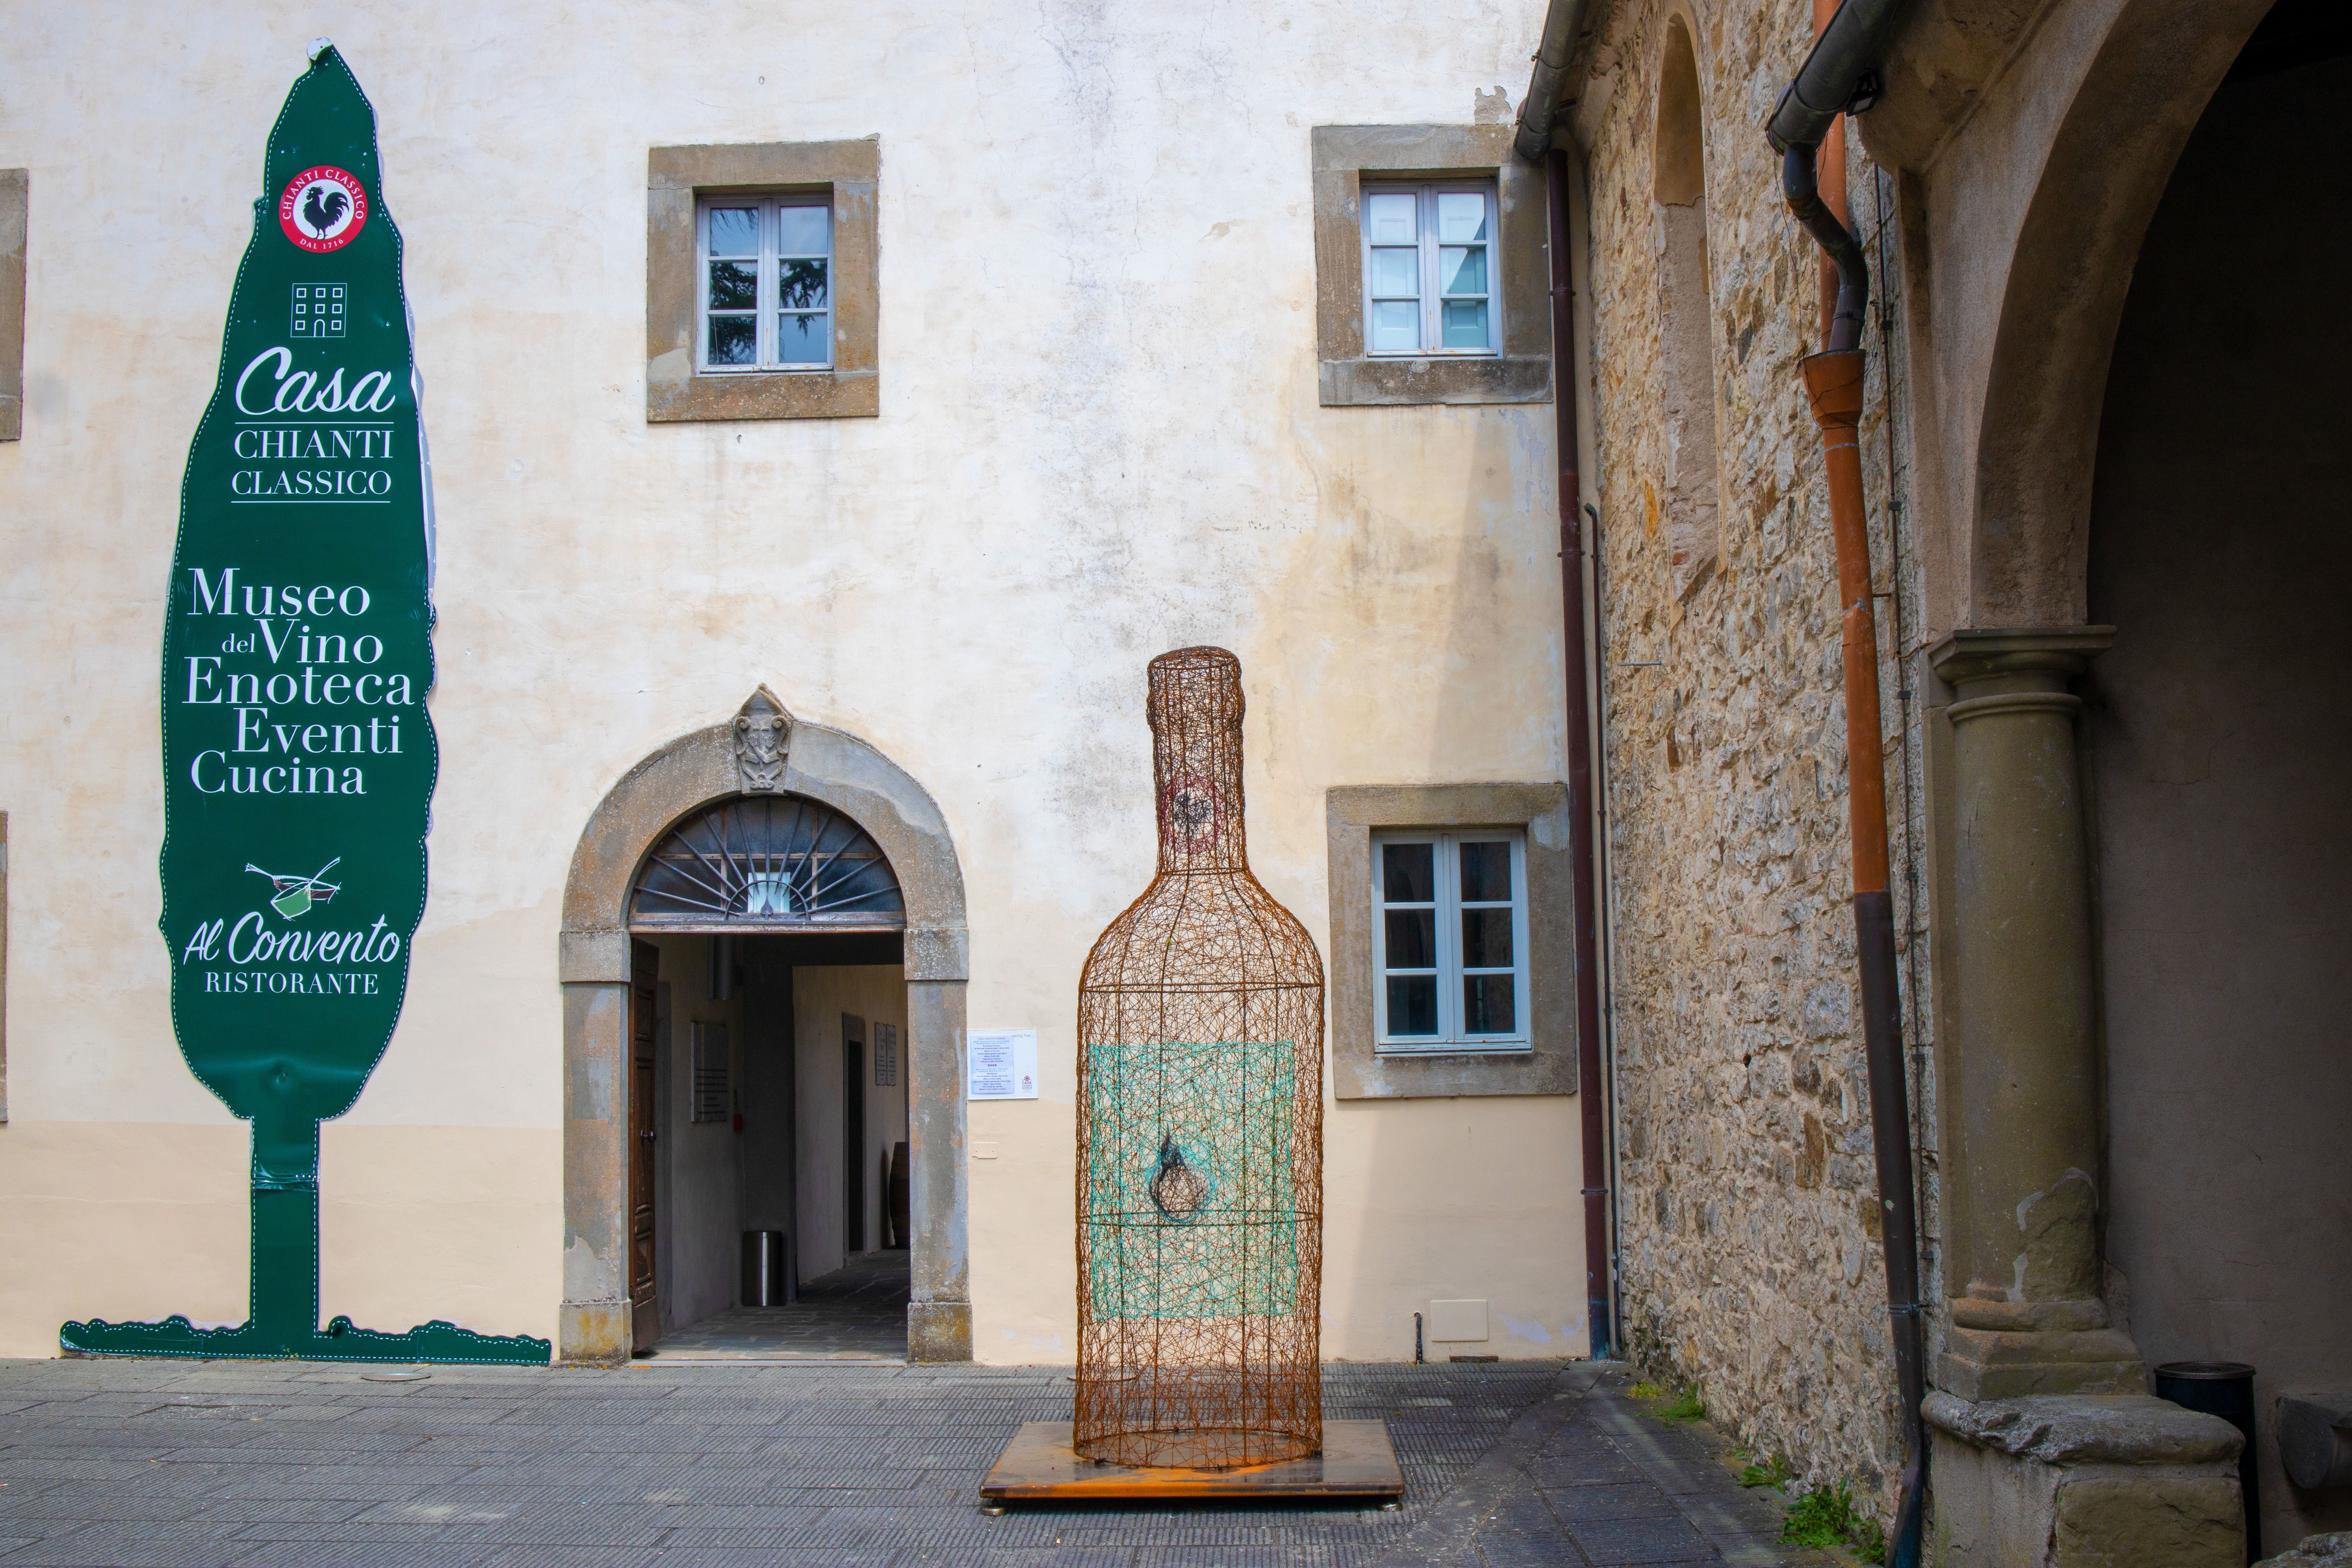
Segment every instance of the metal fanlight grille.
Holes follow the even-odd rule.
[[[898,883],[881,848],[855,821],[817,802],[791,795],[734,798],[685,820],[656,845],[633,891],[630,921],[633,928],[685,931],[792,930],[882,931],[904,928],[904,908]]]

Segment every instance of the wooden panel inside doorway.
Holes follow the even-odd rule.
[[[656,984],[659,949],[646,941],[631,942],[631,984],[629,1012],[628,1149],[629,1297],[632,1308],[633,1350],[649,1349],[660,1334],[656,1279]]]

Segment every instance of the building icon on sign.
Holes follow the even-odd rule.
[[[345,330],[348,284],[341,283],[297,283],[292,286],[292,312],[289,331],[292,336],[315,339],[343,336]]]

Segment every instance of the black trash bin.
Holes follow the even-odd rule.
[[[2177,1362],[2159,1364],[2155,1370],[2155,1389],[2157,1396],[2195,1411],[2219,1415],[2237,1427],[2246,1438],[2239,1463],[2244,1512],[2247,1561],[2250,1565],[2261,1557],[2258,1488],[2258,1460],[2253,1386],[2256,1369],[2250,1364],[2231,1362]]]
[[[742,1232],[741,1304],[745,1306],[770,1307],[790,1304],[796,1294],[788,1234],[776,1230],[753,1230]]]

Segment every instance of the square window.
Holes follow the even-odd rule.
[[[860,417],[879,415],[877,226],[879,138],[655,146],[647,153],[646,415],[649,423]],[[740,302],[711,300],[713,262],[739,263],[749,278]],[[720,329],[714,346],[713,316],[740,313],[748,324]]]
[[[1525,830],[1380,831],[1371,839],[1372,922],[1376,1051],[1527,1051],[1531,1046],[1520,1000],[1527,993],[1528,959]]]
[[[698,369],[709,373],[826,370],[834,364],[834,315],[832,310],[833,211],[829,194],[756,198],[735,197],[702,202],[697,225],[700,257],[698,307],[703,319]]]
[[[1494,354],[1498,351],[1494,237],[1496,232],[1497,194],[1493,179],[1407,186],[1363,185],[1361,201],[1366,353],[1373,356]]]
[[[1577,1088],[1573,868],[1567,787],[1555,783],[1343,784],[1325,794],[1328,863],[1330,1065],[1333,1091],[1339,1100],[1576,1093]]]

